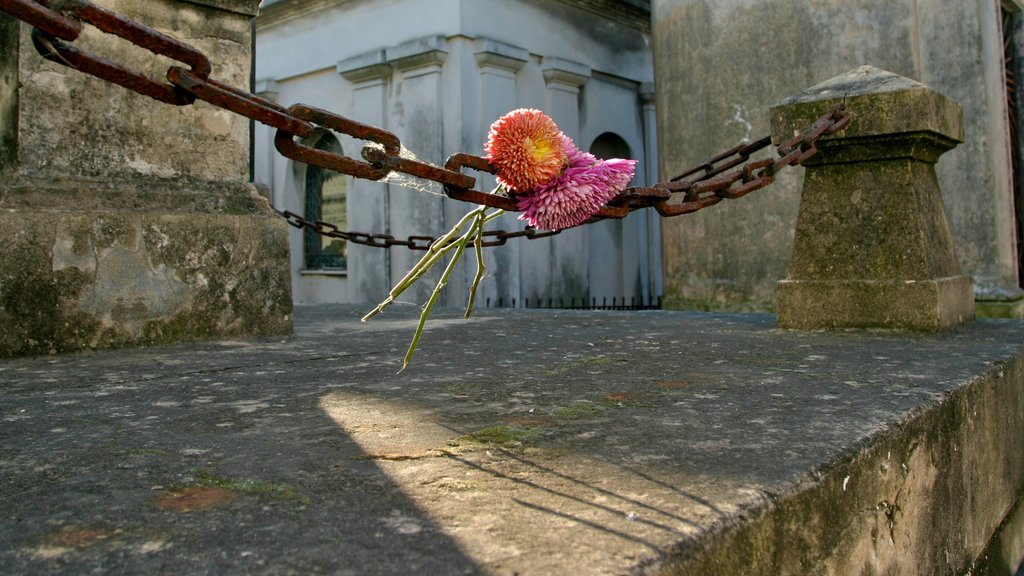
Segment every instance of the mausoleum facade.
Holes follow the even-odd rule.
[[[602,157],[625,157],[639,160],[633,186],[657,182],[657,165],[649,2],[644,1],[412,0],[382,2],[266,0],[256,21],[256,90],[286,106],[301,102],[394,132],[412,154],[439,165],[455,151],[481,155],[490,123],[513,108],[528,107],[544,110],[577,145]],[[548,239],[518,240],[487,251],[488,273],[477,301],[490,306],[572,306],[618,302],[649,305],[661,295],[660,218],[652,211],[638,211],[621,221],[607,221],[569,230]],[[443,197],[441,189],[424,183],[391,178],[381,182],[354,179],[285,159],[273,149],[273,131],[257,125],[254,136],[254,180],[269,187],[273,206],[337,224],[339,228],[406,238],[410,235],[436,236],[448,229],[473,206]],[[295,230],[291,232],[293,293],[296,303],[378,301],[423,253],[400,248],[384,249],[353,245]],[[463,259],[445,295],[447,305],[462,305],[476,268],[471,259]],[[307,143],[359,159],[363,141],[325,132]],[[512,214],[502,217],[494,228],[517,230],[526,226]],[[412,293],[412,300],[421,301],[432,287],[429,281]],[[490,174],[470,173],[483,180],[478,189],[494,187]]]

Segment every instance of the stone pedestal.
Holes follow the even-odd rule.
[[[29,27],[6,16],[0,18],[0,94],[0,236],[0,356],[152,344],[215,337],[278,334],[291,331],[291,306],[286,225],[246,181],[248,173],[249,120],[201,103],[181,108],[164,104],[41,58],[32,46]],[[247,89],[251,58],[250,19],[258,7],[258,0],[149,1],[109,0],[103,6],[196,46],[211,58],[215,78]],[[166,70],[167,62],[88,26],[74,47],[99,54],[158,80]]]
[[[961,109],[956,102],[912,80],[867,65],[813,87],[772,109],[772,135],[776,143],[787,140],[837,103],[845,102],[852,121],[844,132],[819,142],[820,152],[807,163],[793,253],[787,278],[778,284],[778,326],[805,329],[881,328],[934,331],[957,325],[974,318],[974,300],[971,280],[960,271],[934,168],[937,158],[962,140]]]

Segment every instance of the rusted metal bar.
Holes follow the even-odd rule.
[[[275,136],[275,147],[286,157],[307,163],[310,163],[345,174],[368,180],[379,180],[390,174],[390,169],[324,150],[320,150],[295,141],[294,134],[287,130],[279,129]],[[389,131],[357,122],[329,112],[306,105],[294,105],[286,111],[291,116],[302,119],[336,132],[379,144],[384,149],[396,154],[400,152],[401,146],[399,138]]]
[[[475,178],[461,173],[452,171],[424,162],[404,157],[396,153],[391,153],[382,148],[372,147],[363,147],[362,156],[373,165],[438,183],[455,188],[473,189],[476,182]]]
[[[213,105],[302,137],[311,137],[315,132],[315,127],[310,123],[296,117],[274,102],[235,88],[215,80],[194,74],[179,67],[171,66],[167,73],[168,80],[181,89]]]
[[[84,0],[63,0],[60,4],[65,13],[50,12],[54,25],[71,20],[77,23],[78,32],[70,36],[61,29],[62,35],[53,34],[48,30],[54,26],[36,27],[33,33],[33,41],[40,53],[49,60],[70,66],[82,72],[121,86],[168,104],[181,105],[191,104],[195,98],[192,94],[179,90],[174,86],[165,82],[158,82],[101,56],[80,50],[64,42],[77,39],[83,22],[90,24],[100,30],[118,37],[152,52],[188,65],[193,73],[200,76],[208,76],[213,68],[210,61],[201,51],[170,36],[138,23]]]
[[[48,4],[29,0],[0,0],[0,10],[54,37],[73,42],[81,34],[82,26],[80,21],[67,16],[49,8]]]

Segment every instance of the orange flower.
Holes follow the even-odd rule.
[[[526,193],[538,185],[549,181],[558,175],[564,167],[566,160],[561,133],[552,119],[537,109],[518,109],[510,112],[495,121],[491,126],[485,146],[487,160],[497,169],[496,175],[499,183],[519,193]]]

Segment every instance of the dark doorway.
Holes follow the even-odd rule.
[[[1024,288],[1024,174],[1021,169],[1024,165],[1024,147],[1021,142],[1021,138],[1024,133],[1023,119],[1021,115],[1022,105],[1022,94],[1017,85],[1018,80],[1024,81],[1024,60],[1021,53],[1021,47],[1024,40],[1021,11],[1008,9],[1005,3],[1002,9],[1002,24],[1004,48],[1004,64],[1011,151],[1013,196],[1016,228],[1016,253],[1018,268],[1018,284]]]

